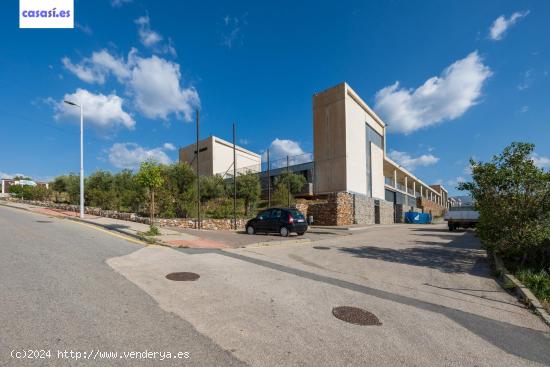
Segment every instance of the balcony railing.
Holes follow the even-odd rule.
[[[393,187],[394,186],[394,182],[393,178],[389,177],[385,177],[385,184],[386,184]]]

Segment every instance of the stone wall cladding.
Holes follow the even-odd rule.
[[[147,224],[151,223],[148,217],[141,217],[134,213],[130,213],[108,210],[92,207],[85,207],[85,214],[110,218]],[[190,218],[175,218],[171,219],[165,218],[155,218],[154,224],[164,227],[196,228],[196,219]],[[43,202],[14,199],[9,197],[9,201],[19,202],[66,211],[78,213],[80,209],[79,205],[75,205],[49,202]],[[201,219],[202,229],[215,230],[232,230],[233,219],[219,219],[205,218]],[[248,219],[243,219],[237,218],[237,229],[244,229]]]
[[[354,222],[357,224],[375,224],[375,210],[374,208],[375,204],[375,200],[365,195],[357,194],[353,194],[354,198]]]
[[[298,209],[308,217],[313,216],[314,225],[348,226],[354,224],[375,224],[375,199],[359,194],[354,194],[346,192],[340,192],[327,195],[325,199],[321,200],[299,200],[296,204],[296,208]],[[380,224],[394,224],[394,212],[393,203],[383,200],[379,200],[380,204]]]
[[[425,213],[431,213],[433,218],[434,217],[439,217],[443,216],[446,212],[448,210],[442,206],[432,201],[425,198],[417,198],[417,207],[421,209]]]
[[[393,224],[395,223],[394,216],[394,204],[391,202],[383,200],[380,200],[380,224]]]

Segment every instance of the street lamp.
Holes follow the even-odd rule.
[[[82,106],[72,102],[66,100],[63,102],[73,106],[80,108],[80,218],[83,219],[84,217],[84,178],[83,155],[83,110]]]

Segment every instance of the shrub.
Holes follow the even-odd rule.
[[[499,254],[514,268],[532,267],[536,269],[550,268],[550,173],[536,166],[531,158],[534,148],[533,144],[521,143],[513,143],[505,148],[502,154],[494,156],[492,160],[486,163],[471,160],[472,182],[460,184],[459,189],[469,191],[476,202],[476,208],[480,214],[477,232],[484,244],[489,250]]]

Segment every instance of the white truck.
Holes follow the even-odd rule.
[[[461,227],[466,228],[475,227],[479,219],[479,212],[475,211],[473,206],[456,206],[450,208],[448,212],[444,215],[444,219],[448,224],[449,231],[455,230]]]

